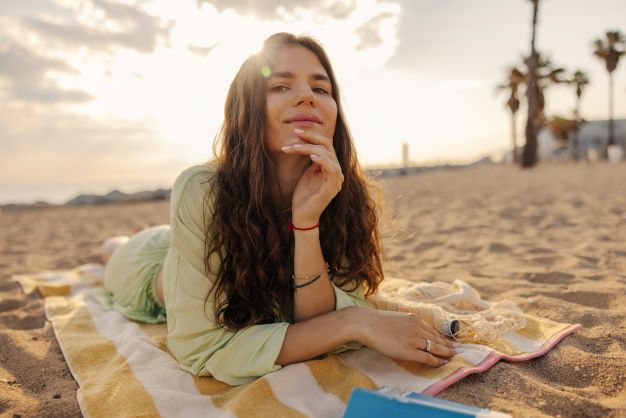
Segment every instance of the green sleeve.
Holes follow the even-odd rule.
[[[336,301],[336,310],[348,307],[355,306],[370,308],[374,308],[373,307],[364,296],[362,285],[352,292],[344,290],[331,282],[335,291]],[[363,347],[359,342],[349,342],[338,347],[331,351],[328,355],[335,354],[349,350],[354,350]]]
[[[171,245],[164,277],[165,296],[168,326],[167,344],[170,351],[178,360],[181,368],[196,375],[210,375],[231,385],[243,384],[281,368],[275,362],[281,350],[288,324],[284,322],[251,326],[236,332],[229,332],[215,325],[212,300],[206,296],[215,277],[207,277],[204,265],[204,220],[209,219],[211,211],[204,197],[212,174],[207,167],[195,166],[184,171],[177,179],[172,190],[171,205]]]
[[[372,306],[369,302],[364,295],[362,286],[359,286],[355,291],[351,292],[346,291],[331,282],[333,286],[335,292],[336,300],[336,310],[348,307],[355,306],[363,307],[372,308]]]

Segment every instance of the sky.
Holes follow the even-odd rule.
[[[265,37],[280,31],[312,35],[324,44],[335,70],[345,110],[362,166],[400,165],[402,144],[408,143],[412,164],[458,163],[471,161],[486,155],[497,157],[510,148],[511,122],[506,93],[497,93],[495,86],[505,81],[507,68],[529,52],[532,3],[527,0],[269,0],[176,0],[105,1],[101,0],[1,0],[0,5],[0,203],[45,201],[60,204],[80,193],[106,193],[115,189],[126,192],[170,187],[181,170],[212,157],[212,144],[223,117],[223,105],[228,87],[244,58],[259,50]],[[537,48],[570,74],[580,68],[592,79],[582,98],[581,115],[588,120],[608,118],[608,76],[603,63],[592,55],[592,41],[611,29],[626,32],[626,2],[622,0],[540,0]],[[551,86],[546,93],[546,114],[572,116],[575,99],[573,86]],[[615,71],[615,118],[626,118],[626,57]],[[522,105],[517,120],[518,139],[522,137],[525,110]]]

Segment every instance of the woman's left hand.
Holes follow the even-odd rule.
[[[302,175],[295,189],[292,201],[292,216],[294,224],[298,226],[308,226],[317,223],[323,211],[341,189],[344,178],[342,171],[333,147],[332,140],[318,133],[307,130],[294,130],[299,138],[308,143],[283,147],[283,153],[292,154],[309,155],[313,163]]]

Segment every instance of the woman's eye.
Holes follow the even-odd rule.
[[[276,85],[271,88],[271,91],[279,92],[283,92],[288,90],[288,87],[284,85]]]
[[[313,91],[317,93],[328,94],[328,92],[325,88],[321,87],[315,87],[314,86]]]

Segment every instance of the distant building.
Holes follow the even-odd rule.
[[[581,125],[578,135],[578,153],[581,158],[593,152],[599,153],[606,145],[608,141],[608,120],[598,120],[596,121],[589,121]],[[540,160],[548,160],[569,158],[572,154],[572,141],[569,141],[565,144],[555,138],[549,130],[545,127],[540,130],[538,137],[538,156]],[[626,140],[626,119],[618,119],[613,121],[615,144],[622,146]]]
[[[403,143],[402,146],[402,167],[405,168],[409,167],[409,144],[407,143]]]

